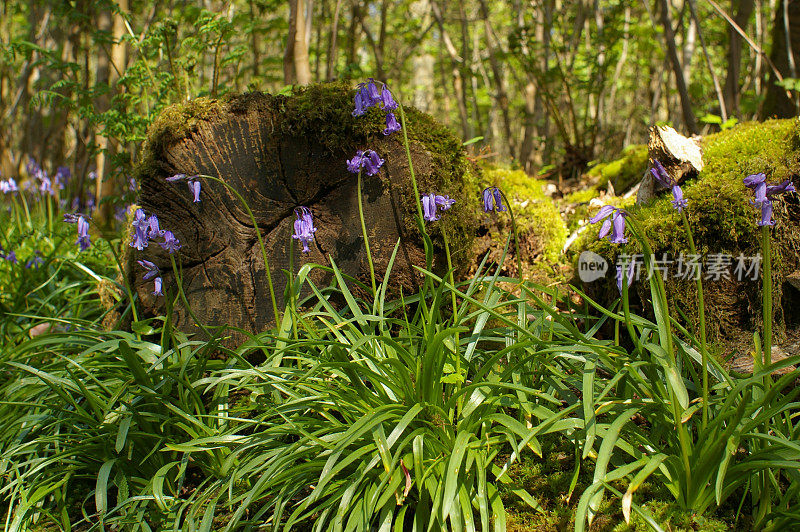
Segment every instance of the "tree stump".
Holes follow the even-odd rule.
[[[265,269],[255,231],[260,230],[265,245],[279,309],[284,309],[285,271],[296,271],[306,263],[329,264],[329,257],[345,273],[369,285],[369,273],[358,210],[357,176],[347,171],[346,160],[353,157],[358,149],[373,149],[386,161],[377,176],[362,178],[364,212],[376,274],[380,283],[398,239],[400,246],[389,283],[407,293],[414,292],[421,278],[411,265],[425,266],[424,252],[414,217],[416,211],[402,132],[383,137],[383,113],[377,108],[360,118],[352,117],[354,91],[342,84],[312,86],[285,97],[251,93],[222,100],[200,99],[165,110],[150,130],[137,176],[140,187],[139,205],[148,215],[157,214],[162,228],[172,230],[183,246],[176,255],[182,272],[182,286],[194,315],[205,325],[229,325],[255,334],[270,327],[274,322]],[[474,168],[466,159],[459,139],[427,115],[408,109],[407,114],[412,161],[421,192],[448,194],[457,201],[452,210],[428,228],[437,242],[436,231],[448,230],[456,264],[463,264],[473,241],[479,203]],[[128,263],[128,276],[149,315],[164,312],[164,298],[153,296],[153,281],[143,281],[144,271],[135,260],[152,260],[164,273],[164,291],[177,289],[169,257],[155,242],[142,251],[132,250]],[[310,207],[317,230],[310,252],[304,255],[292,236],[295,207]],[[201,178],[201,201],[197,204],[185,182],[167,182],[166,178],[179,173],[220,177],[246,200],[258,224],[256,229],[242,204],[224,185]],[[177,302],[174,317],[179,330],[198,332],[195,322]],[[333,276],[318,268],[309,277],[319,286],[326,286]],[[439,256],[434,262],[440,267],[444,262]],[[246,336],[234,333],[234,342]]]

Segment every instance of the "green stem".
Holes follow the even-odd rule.
[[[362,187],[362,171],[359,170],[357,182],[357,190],[359,214],[363,237],[370,273],[371,286],[374,299],[377,294],[376,278],[374,268],[365,221],[363,208]]]
[[[510,215],[516,250],[516,256],[520,286],[524,281],[523,272],[521,256],[521,249],[519,243],[517,226],[511,203],[506,195],[500,189],[500,193],[504,201]]]
[[[698,274],[696,281],[696,285],[698,301],[698,306],[700,337],[701,344],[700,348],[701,354],[702,376],[702,426],[703,430],[707,426],[708,420],[708,357],[705,316],[704,307],[704,294],[703,289],[702,276]],[[690,251],[692,255],[697,256],[697,251],[687,216],[683,210],[681,210],[681,216],[686,232]]]
[[[197,317],[192,310],[183,290],[182,283],[182,272],[177,265],[173,254],[170,254],[170,260],[176,280],[177,285],[180,297],[188,313],[195,322],[210,340],[215,337]]]
[[[280,327],[281,321],[279,313],[267,255],[257,222],[249,206],[244,198],[232,187],[227,183],[221,179],[213,176],[205,175],[197,175],[202,178],[210,179],[223,185],[238,198],[248,214],[252,222],[257,238],[265,267],[272,306],[276,324],[276,327]]]
[[[130,302],[133,321],[138,322],[138,317],[132,288],[126,275],[118,255],[118,254],[109,240],[103,239],[107,244],[113,256],[118,268]],[[136,333],[137,339],[141,339],[138,333]]]
[[[771,251],[770,228],[768,225],[763,225],[762,232],[763,272],[762,271],[763,289],[762,287],[763,327],[762,358],[762,368],[766,368],[771,363],[772,329],[772,292]],[[771,378],[769,374],[764,377],[765,394],[771,384]]]
[[[453,321],[453,326],[456,327],[458,323],[458,314],[456,294],[456,290],[454,280],[453,270],[447,232],[443,230],[442,232],[448,269],[448,274],[451,290]],[[460,345],[459,333],[455,332],[454,352],[455,358],[455,373],[456,377],[455,392],[457,395],[457,409],[455,415],[457,421],[462,410],[463,402],[463,398],[460,393],[461,387],[461,368]]]
[[[398,104],[398,108],[400,113],[401,125],[403,133],[404,146],[407,157],[415,201],[417,209],[418,219],[418,224],[423,234],[427,234],[425,230],[421,200],[414,171],[407,131],[404,109],[403,104]]]

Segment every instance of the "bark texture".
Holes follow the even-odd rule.
[[[380,281],[399,238],[401,245],[391,274],[392,286],[414,291],[420,278],[411,265],[425,266],[424,255],[413,215],[416,211],[401,133],[383,137],[383,113],[375,109],[362,118],[351,117],[353,92],[341,85],[313,86],[289,97],[252,93],[221,101],[200,99],[165,111],[153,127],[137,177],[141,185],[140,207],[159,218],[162,229],[171,229],[184,245],[178,254],[183,272],[183,288],[198,320],[209,326],[226,324],[256,333],[267,328],[273,319],[265,269],[252,221],[238,199],[221,184],[202,180],[201,203],[194,203],[188,185],[164,180],[176,173],[213,175],[222,179],[244,197],[253,212],[267,249],[272,277],[281,310],[286,279],[281,270],[297,270],[306,263],[328,264],[331,257],[343,272],[369,284],[356,191],[357,176],[348,172],[345,161],[359,149],[372,148],[386,160],[378,176],[363,178],[365,216],[375,268]],[[436,231],[447,230],[455,249],[454,263],[463,265],[473,237],[478,204],[472,166],[466,160],[458,139],[427,116],[409,109],[412,160],[422,193],[433,191],[454,197],[458,204],[430,229],[436,242]],[[164,290],[177,287],[168,256],[153,242],[143,251],[132,250],[127,274],[149,313],[163,312],[164,298],[152,297],[152,282],[142,280],[143,270],[135,264],[138,259],[152,260],[164,273]],[[310,207],[318,230],[309,254],[301,254],[295,245],[293,266],[290,262],[295,207]],[[198,330],[183,308],[176,308],[177,327],[189,332]],[[318,286],[326,286],[333,276],[318,268],[310,276]]]

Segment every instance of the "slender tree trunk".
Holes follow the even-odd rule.
[[[337,42],[340,12],[342,0],[336,0],[336,3],[334,11],[332,28],[331,29],[328,49],[326,69],[326,79],[330,81],[336,79],[336,70],[338,50],[338,44]]]
[[[800,57],[800,0],[780,0],[775,10],[774,21],[772,31],[772,49],[770,55],[771,61],[784,78],[793,77],[791,72],[793,63],[796,66]],[[761,113],[762,117],[790,118],[798,114],[797,98],[791,99],[784,88],[777,85],[777,76],[771,70],[768,75],[768,82],[766,94]]]
[[[259,77],[260,73],[259,35],[258,28],[256,25],[251,32],[252,61],[253,77],[255,78]],[[253,0],[249,0],[249,4],[250,16],[252,20],[259,20]]]
[[[742,38],[734,28],[729,27],[728,31],[729,39],[729,47],[726,55],[727,59],[728,69],[723,88],[723,96],[726,109],[729,115],[734,116],[738,115],[740,100],[740,88],[742,44]],[[753,12],[755,5],[754,0],[731,0],[731,12],[737,25],[746,30],[748,22]]]
[[[503,69],[497,56],[499,52],[495,39],[495,33],[491,24],[489,11],[486,0],[479,0],[481,16],[484,23],[486,35],[486,44],[488,52],[489,62],[491,68],[494,81],[494,89],[493,94],[503,120],[503,131],[505,138],[502,145],[506,147],[511,158],[514,158],[514,145],[512,141],[511,126],[511,122],[509,114],[509,100],[505,86]]]
[[[684,124],[689,132],[693,134],[699,134],[696,120],[693,112],[685,78],[684,73],[679,60],[674,33],[672,27],[669,10],[669,0],[659,0],[661,11],[661,22],[664,28],[664,34],[667,51],[667,55],[670,61],[675,78],[680,100],[681,107]]]

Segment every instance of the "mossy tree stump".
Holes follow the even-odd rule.
[[[686,211],[698,252],[703,258],[705,312],[708,337],[715,354],[728,358],[734,368],[752,369],[753,333],[762,330],[762,274],[738,276],[734,272],[739,257],[746,258],[747,265],[761,253],[760,229],[757,225],[761,212],[752,205],[753,193],[741,182],[746,175],[765,172],[770,184],[790,179],[800,188],[800,122],[794,119],[739,124],[734,128],[700,139],[704,164],[699,172],[676,169],[674,176],[687,177],[682,186],[688,205]],[[780,197],[774,204],[775,226],[771,228],[773,264],[773,344],[789,355],[800,354],[800,291],[793,280],[800,277],[800,196],[795,193]],[[690,252],[681,218],[674,209],[669,189],[661,189],[646,201],[629,209],[637,218],[657,257],[665,256],[674,260]],[[697,290],[693,279],[676,278],[674,263],[665,284],[673,316],[682,319],[692,333],[699,328]],[[633,239],[624,247],[596,240],[600,223],[584,233],[583,246],[575,246],[576,251],[588,249],[615,262],[619,253],[641,253],[641,248]],[[586,284],[587,293],[594,299],[609,303],[618,297],[613,265],[606,281]],[[707,264],[715,256],[731,257],[729,277],[707,277]],[[645,271],[640,282],[634,283],[634,292],[648,309],[649,290]],[[645,161],[635,171],[641,175],[647,170],[649,162]]]
[[[172,230],[183,246],[178,254],[184,292],[197,319],[206,325],[230,325],[253,333],[265,330],[274,322],[266,272],[255,230],[262,233],[280,311],[284,308],[283,296],[287,280],[284,270],[297,270],[306,263],[328,265],[330,257],[344,273],[369,284],[369,273],[358,210],[357,176],[347,171],[346,162],[359,149],[374,149],[386,161],[377,176],[362,178],[364,212],[376,274],[380,283],[398,239],[401,245],[391,274],[391,285],[408,293],[418,287],[419,275],[411,265],[425,266],[424,253],[414,217],[416,211],[402,132],[383,137],[383,114],[375,108],[362,118],[352,117],[353,90],[339,84],[313,86],[286,97],[252,93],[221,101],[201,99],[167,109],[152,126],[137,175],[140,186],[139,204],[148,215],[157,214],[162,228]],[[435,191],[457,199],[455,207],[430,229],[436,243],[436,231],[448,230],[457,264],[464,264],[473,239],[478,202],[474,175],[457,138],[426,115],[409,109],[408,116],[411,155],[421,193]],[[127,273],[148,314],[164,312],[164,299],[152,296],[152,282],[142,279],[144,271],[135,264],[138,259],[152,260],[164,273],[164,287],[175,293],[176,283],[168,255],[153,242],[143,251],[132,250]],[[317,231],[309,253],[303,255],[292,237],[295,207],[306,206],[312,210]],[[241,203],[224,185],[202,178],[201,201],[197,204],[185,182],[167,182],[165,178],[179,173],[220,177],[246,200],[258,224],[257,230]],[[196,333],[195,322],[179,303],[174,316],[179,329]],[[318,286],[325,286],[333,276],[318,268],[310,276]]]

